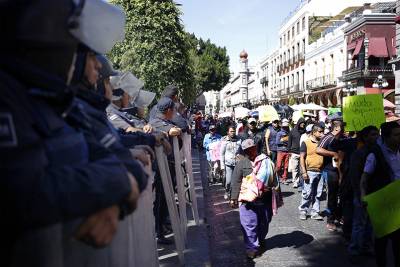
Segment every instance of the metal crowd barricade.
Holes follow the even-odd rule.
[[[137,209],[132,215],[128,216],[122,221],[119,222],[117,232],[109,246],[100,249],[94,248],[74,239],[73,234],[84,219],[78,219],[69,222],[31,231],[23,235],[18,241],[15,246],[13,258],[13,266],[19,267],[24,266],[55,267],[124,267],[159,266],[156,242],[155,237],[154,216],[152,212],[153,203],[152,190],[152,179],[150,179],[146,190],[142,192]]]
[[[174,238],[177,251],[180,263],[184,266],[184,259],[185,241],[179,214],[175,199],[175,195],[168,163],[167,158],[164,152],[162,147],[155,147],[157,162],[159,169],[164,191],[170,217],[172,229],[174,233]]]
[[[177,187],[179,210],[179,215],[183,236],[184,242],[186,245],[187,227],[187,221],[188,223],[187,216],[186,206],[187,202],[185,196],[185,192],[184,177],[183,173],[182,166],[183,161],[180,153],[178,137],[173,137],[173,146],[175,165],[175,171]]]
[[[192,152],[191,146],[192,144],[191,139],[191,135],[189,134],[184,134],[183,137],[183,153],[184,153],[186,169],[189,180],[188,183],[188,189],[190,196],[190,203],[193,215],[196,225],[200,225],[199,217],[197,201],[197,196],[196,196],[194,179],[193,172],[192,160],[192,156],[191,152]]]

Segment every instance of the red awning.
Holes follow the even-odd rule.
[[[364,38],[360,39],[357,42],[354,52],[353,51],[352,59],[354,59],[360,52],[364,42]]]
[[[357,44],[357,42],[355,41],[353,42],[352,42],[347,45],[347,49],[350,50],[356,49],[355,48]]]
[[[383,37],[374,37],[369,39],[369,43],[368,56],[373,56],[379,58],[388,58],[389,56],[388,49],[386,41],[387,40]]]

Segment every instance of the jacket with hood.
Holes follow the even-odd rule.
[[[295,127],[292,130],[289,135],[288,146],[288,150],[290,153],[299,154],[300,154],[300,139],[302,135],[305,131],[305,127],[304,129],[300,129],[299,126],[301,123],[305,123],[305,122],[304,118],[300,118],[297,123]]]
[[[235,166],[236,164],[236,157],[239,152],[239,150],[241,143],[241,139],[236,136],[232,138],[228,137],[230,136],[226,136],[222,139],[221,152],[221,168],[222,168],[226,165],[231,166]]]

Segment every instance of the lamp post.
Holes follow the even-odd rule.
[[[389,85],[388,81],[384,78],[382,77],[384,76],[380,75],[374,80],[373,86],[372,84],[373,88],[379,88],[381,91],[382,94],[382,89],[388,87]]]
[[[351,94],[357,92],[357,88],[354,88],[351,83],[347,83],[346,87],[342,89],[342,92],[346,93],[346,96],[351,96]],[[342,102],[343,104],[343,101]]]

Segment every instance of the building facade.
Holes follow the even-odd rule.
[[[357,94],[374,94],[383,93],[386,98],[394,92],[395,84],[394,72],[390,63],[392,59],[396,58],[396,36],[395,15],[393,12],[395,5],[394,1],[389,3],[380,3],[372,6],[366,5],[361,15],[352,19],[349,24],[344,30],[346,41],[346,69],[343,73],[342,79],[349,87],[354,88]],[[386,83],[378,83],[382,78]]]
[[[394,102],[396,106],[396,112],[399,116],[400,114],[400,0],[396,0],[396,20],[395,18],[396,25],[396,51],[397,49],[396,58],[390,63],[392,63],[395,70],[394,72],[395,78],[395,87],[394,98]]]
[[[344,21],[339,23],[335,22],[323,32],[323,36],[313,43],[309,45],[305,58],[305,65],[306,71],[305,76],[306,84],[304,100],[308,103],[312,102],[327,107],[341,105],[342,87],[343,89],[344,84],[341,80],[342,73],[346,68],[346,44],[343,29],[346,25]]]

